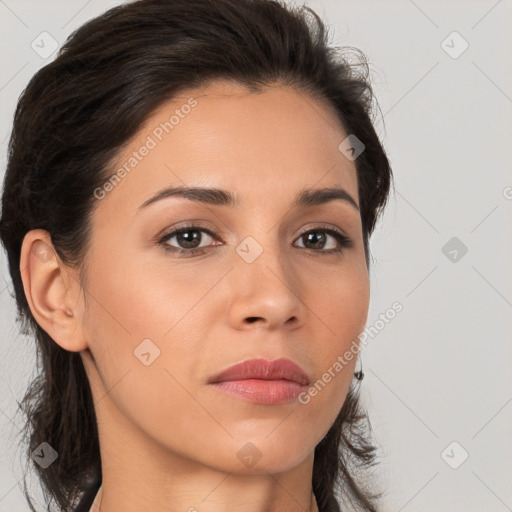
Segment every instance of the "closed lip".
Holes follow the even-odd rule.
[[[305,371],[297,364],[285,357],[273,360],[269,360],[262,358],[253,358],[231,366],[209,379],[208,383],[213,384],[221,382],[245,380],[249,379],[272,380],[286,380],[294,382],[304,386],[309,384],[309,378]]]

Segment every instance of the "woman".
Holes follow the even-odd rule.
[[[57,58],[34,76],[20,99],[15,116],[4,186],[0,232],[7,253],[19,312],[37,340],[42,369],[23,400],[27,420],[28,452],[49,500],[59,509],[81,511],[340,511],[335,495],[365,511],[377,511],[379,495],[359,472],[376,463],[370,424],[358,401],[357,340],[365,325],[369,302],[369,237],[387,200],[392,177],[389,162],[372,125],[373,95],[363,54],[362,73],[328,45],[323,23],[311,9],[295,9],[272,0],[143,0],[117,7],[85,24],[66,41]]]

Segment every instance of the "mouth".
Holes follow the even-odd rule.
[[[302,368],[287,358],[282,358],[271,361],[261,358],[254,358],[229,367],[210,379],[208,383],[218,391],[233,397],[256,403],[267,405],[276,405],[286,403],[296,398],[299,394],[307,389],[310,379]]]

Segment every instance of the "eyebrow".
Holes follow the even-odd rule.
[[[237,207],[241,204],[238,195],[233,194],[229,191],[217,188],[189,187],[180,186],[178,187],[169,187],[161,190],[138,207],[137,213],[151,204],[169,197],[178,196],[194,201],[217,206]],[[359,211],[359,207],[357,203],[349,193],[345,189],[338,187],[330,187],[332,188],[312,189],[305,189],[297,194],[292,204],[292,208],[303,207],[308,207],[323,204],[335,200],[340,200],[349,204]]]

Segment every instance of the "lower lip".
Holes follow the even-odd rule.
[[[243,379],[245,380],[227,381],[211,384],[220,392],[240,398],[250,402],[268,405],[276,405],[286,403],[296,398],[299,394],[307,389],[307,387],[296,382],[284,380]]]

